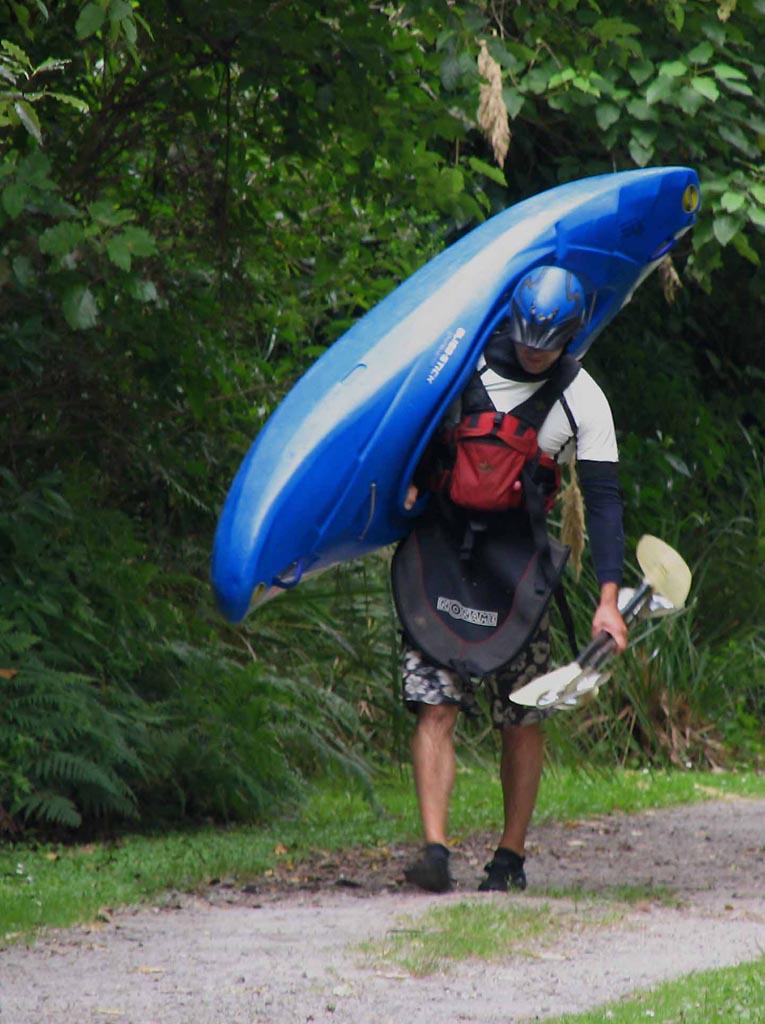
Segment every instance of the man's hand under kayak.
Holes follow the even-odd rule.
[[[410,484],[408,488],[404,503],[405,510],[411,510],[414,506],[419,495],[419,491],[416,485]]]

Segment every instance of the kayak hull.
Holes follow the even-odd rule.
[[[232,483],[216,528],[211,570],[213,589],[220,612],[231,622],[242,621],[249,609],[314,573],[395,542],[405,535],[420,507],[408,512],[402,508],[406,489],[426,443],[452,400],[464,387],[487,338],[502,317],[511,291],[522,275],[536,265],[556,262],[577,274],[585,287],[588,321],[570,348],[579,358],[696,219],[700,198],[698,176],[688,167],[665,167],[603,175],[566,184],[532,197],[491,218],[423,266],[358,321],[317,360],[286,395],[257,436]]]

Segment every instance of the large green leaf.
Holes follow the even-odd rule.
[[[63,256],[70,252],[81,243],[85,235],[82,225],[72,221],[63,221],[58,224],[43,231],[39,237],[38,243],[40,251],[47,254],[59,257]]]
[[[714,216],[713,228],[715,237],[722,246],[727,245],[739,230],[741,225],[737,218],[726,214]]]
[[[470,157],[470,166],[479,173],[489,178],[498,184],[503,186],[507,183],[503,172],[497,167],[475,157]]]
[[[741,192],[727,191],[721,196],[720,203],[722,209],[729,213],[734,213],[738,210],[745,204],[746,200],[745,194]]]
[[[18,183],[12,183],[4,188],[2,192],[2,205],[8,215],[13,218],[18,217],[24,209],[26,200],[28,195],[28,189],[25,185]]]
[[[641,32],[640,28],[636,25],[632,23],[616,17],[600,18],[593,24],[592,29],[593,33],[603,42],[619,39],[625,36],[639,36]]]
[[[688,54],[688,60],[694,64],[706,64],[710,60],[714,53],[714,48],[708,41],[704,41],[691,49]]]
[[[619,120],[621,112],[620,108],[616,105],[611,103],[602,102],[597,105],[596,110],[596,117],[599,128],[604,132]]]
[[[671,78],[676,78],[684,76],[688,70],[687,64],[681,60],[673,60],[661,63],[658,70],[660,75]]]
[[[696,76],[691,79],[690,86],[705,98],[712,102],[716,102],[720,95],[718,86],[714,80],[708,77]]]
[[[131,271],[132,261],[132,256],[131,249],[123,233],[108,239],[106,243],[106,250],[111,262],[121,269],[127,271]]]
[[[76,23],[75,29],[78,39],[84,40],[95,34],[101,29],[105,22],[107,13],[106,4],[92,2],[88,2],[82,9]]]
[[[67,322],[73,330],[84,330],[94,327],[98,321],[98,307],[92,292],[86,286],[78,285],[69,289],[64,295],[62,305],[63,312]]]
[[[125,241],[133,255],[140,257],[144,257],[154,255],[157,251],[156,241],[149,231],[143,227],[135,226],[128,226],[122,231],[121,236]]]
[[[668,98],[676,88],[675,81],[667,76],[659,75],[648,87],[645,92],[645,100],[647,104],[652,105]]]

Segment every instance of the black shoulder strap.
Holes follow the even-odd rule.
[[[572,356],[565,354],[557,363],[551,376],[532,396],[511,410],[512,414],[529,426],[538,431],[555,403],[562,398],[563,393],[576,377],[580,368],[580,362]],[[483,382],[482,375],[490,367],[486,364],[481,369],[474,372],[462,395],[462,411],[464,415],[495,410],[495,406]],[[571,420],[568,408],[564,406],[567,414]]]
[[[495,407],[482,380],[482,375],[488,369],[488,365],[484,365],[481,369],[474,372],[462,394],[462,412],[464,416],[482,412],[495,411]]]
[[[572,411],[566,399],[565,394],[561,394],[560,399],[560,403],[569,422],[572,431],[572,435],[576,440],[578,437],[578,425],[575,419]]]
[[[565,353],[555,366],[554,371],[542,387],[537,390],[534,394],[512,410],[512,414],[538,432],[556,401],[562,397],[563,393],[576,377],[580,368],[579,360]]]

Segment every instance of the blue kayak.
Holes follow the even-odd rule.
[[[219,610],[230,622],[240,622],[251,608],[312,574],[393,543],[405,535],[420,507],[409,513],[402,508],[406,489],[428,440],[454,397],[463,389],[492,330],[503,317],[509,294],[521,276],[535,265],[555,263],[577,274],[587,293],[587,324],[568,349],[580,358],[641,283],[695,221],[701,204],[697,173],[687,167],[661,167],[596,176],[559,186],[526,200],[489,219],[419,269],[341,336],[294,385],[257,435],[230,488],[216,530],[212,560],[212,584]]]

